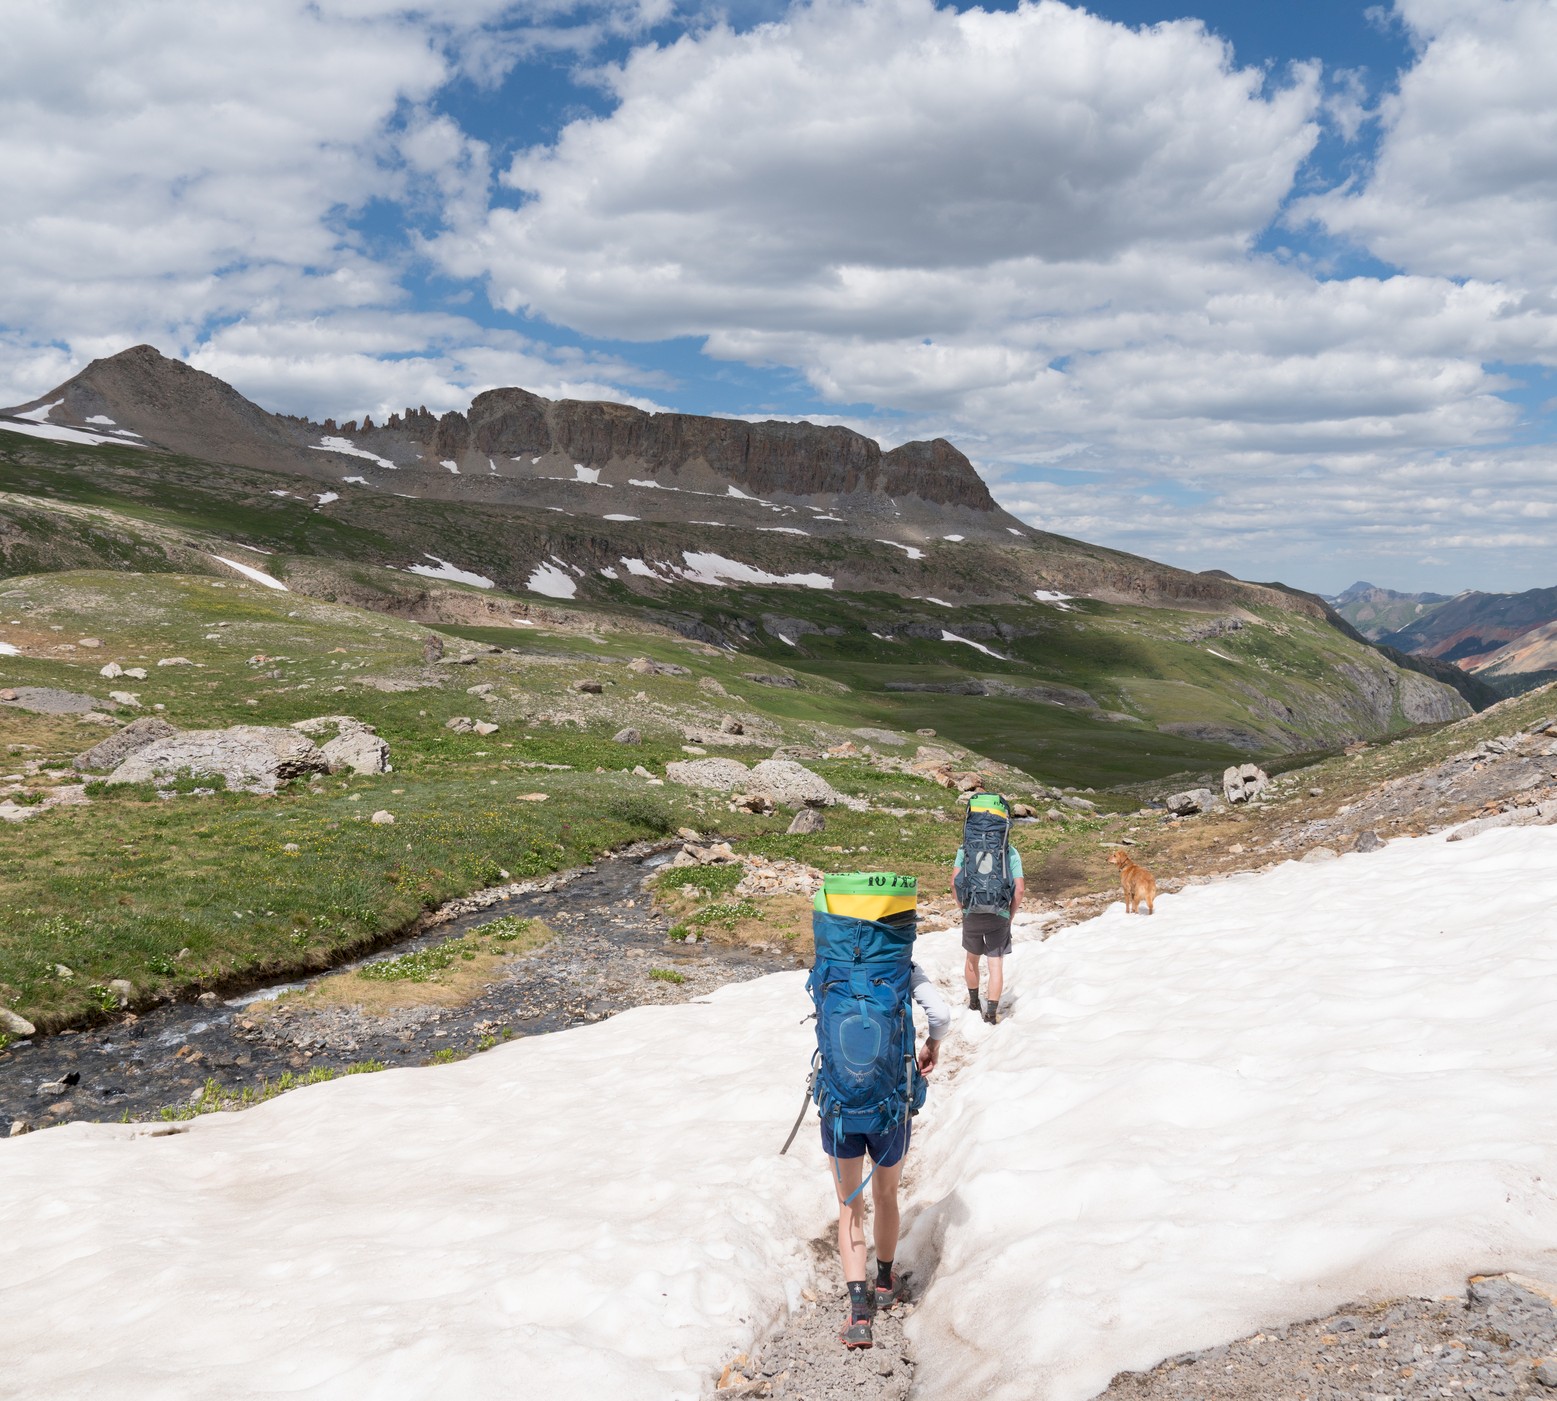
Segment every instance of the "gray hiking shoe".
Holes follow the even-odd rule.
[[[873,1335],[872,1320],[869,1316],[861,1318],[851,1318],[840,1331],[839,1338],[844,1347],[851,1350],[873,1347]]]

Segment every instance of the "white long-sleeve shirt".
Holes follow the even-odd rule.
[[[944,1039],[949,1031],[951,1023],[951,1012],[948,1004],[938,988],[918,964],[911,965],[911,994],[914,1000],[925,1013],[928,1023],[928,1039],[939,1041]]]

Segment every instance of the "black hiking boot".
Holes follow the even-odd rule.
[[[968,989],[969,1009],[976,1011],[981,1011],[980,993],[975,989]]]
[[[998,1021],[998,1003],[994,1002],[989,1002],[984,1005],[983,1012],[983,1018],[985,1022],[991,1025],[996,1025]]]

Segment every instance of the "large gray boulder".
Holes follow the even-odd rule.
[[[682,786],[724,792],[731,791],[737,787],[749,788],[752,774],[743,763],[723,758],[704,758],[670,763],[666,765],[666,778]]]
[[[374,727],[349,716],[323,716],[293,723],[292,729],[316,737],[334,730],[336,734],[321,746],[320,751],[333,773],[351,772],[362,774],[391,773],[388,744],[376,734]]]
[[[342,731],[337,737],[325,743],[320,750],[332,773],[350,772],[360,774],[390,773],[389,746],[382,738],[363,727]]]
[[[823,807],[836,805],[842,800],[840,794],[821,776],[792,760],[782,759],[766,759],[755,765],[749,774],[749,788],[769,794],[777,805],[794,808],[813,806]]]
[[[115,769],[133,753],[156,741],[177,734],[176,728],[161,718],[149,716],[134,721],[75,758],[72,765],[79,771],[90,773],[106,773]]]
[[[1241,803],[1251,801],[1261,795],[1269,785],[1269,776],[1254,763],[1246,763],[1240,766],[1229,766],[1224,772],[1222,781],[1224,796],[1229,803]]]
[[[1220,802],[1210,788],[1199,788],[1169,795],[1165,800],[1168,810],[1175,815],[1187,816],[1211,811]]]
[[[189,731],[155,741],[137,750],[115,768],[107,780],[112,783],[152,782],[186,772],[199,776],[221,775],[230,789],[254,792],[269,792],[292,778],[329,772],[329,762],[311,740],[294,729],[253,726],[236,726],[221,730]]]

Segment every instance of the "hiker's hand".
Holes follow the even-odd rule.
[[[935,1040],[927,1040],[918,1055],[918,1067],[921,1073],[928,1076],[934,1069],[938,1062],[940,1042]]]

